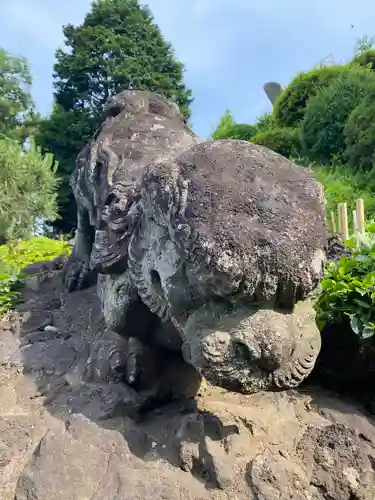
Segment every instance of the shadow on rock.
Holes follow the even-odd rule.
[[[373,421],[354,405],[334,398],[320,389],[309,387],[303,392],[260,393],[249,396],[231,393],[204,383],[195,399],[182,399],[143,411],[139,393],[119,381],[121,374],[114,372],[110,360],[115,359],[127,348],[125,341],[105,329],[95,288],[67,294],[61,292],[59,273],[47,271],[26,290],[27,302],[20,305],[7,327],[3,324],[0,339],[0,400],[2,411],[0,422],[0,498],[6,500],[79,500],[86,497],[98,500],[138,499],[225,500],[229,494],[238,500],[306,500],[374,500],[375,482],[375,427]]]
[[[203,490],[222,488],[224,483],[223,466],[219,471],[218,460],[210,452],[207,440],[220,442],[222,447],[231,433],[238,433],[238,427],[224,425],[219,417],[198,408],[195,399],[181,399],[169,404],[166,399],[157,409],[152,399],[146,411],[138,393],[130,387],[120,382],[121,374],[112,371],[111,358],[120,356],[127,348],[125,340],[105,328],[95,287],[67,295],[61,291],[59,272],[46,272],[28,284],[26,292],[27,301],[19,306],[11,321],[12,329],[4,336],[8,350],[2,352],[2,363],[22,377],[21,381],[23,397],[36,413],[42,413],[46,430],[20,480],[16,490],[18,500],[34,495],[38,500],[46,498],[48,489],[43,479],[39,485],[34,476],[43,469],[43,475],[57,474],[45,462],[44,454],[60,456],[71,431],[80,442],[88,432],[82,430],[84,425],[89,425],[91,437],[96,443],[102,433],[109,442],[108,433],[121,440],[140,470],[145,469],[140,476],[163,462],[167,475],[182,474],[186,483],[188,477],[195,477],[203,487],[202,492],[195,491],[193,498],[204,498]],[[76,443],[77,453],[82,463],[79,467],[85,467],[84,451],[79,451]],[[64,498],[82,498],[75,496],[64,496]],[[197,487],[188,486],[193,492]]]
[[[375,414],[375,390],[373,381],[375,376],[375,350],[372,338],[368,339],[365,347],[361,341],[355,333],[351,330],[349,321],[345,321],[341,325],[327,324],[322,333],[322,348],[317,360],[316,366],[309,378],[305,381],[304,385],[314,383],[347,397],[352,397],[366,405],[369,411]]]

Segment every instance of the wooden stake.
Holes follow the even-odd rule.
[[[344,240],[350,239],[349,238],[348,220],[347,207],[347,203],[340,203],[339,206],[339,228],[340,232],[343,236]]]
[[[331,221],[332,231],[333,234],[337,234],[337,230],[335,214],[334,211],[331,211],[330,213],[331,217]]]
[[[356,210],[354,210],[352,211],[353,221],[353,229],[354,233],[357,233],[358,231],[357,217],[357,213]]]
[[[339,203],[337,207],[338,217],[338,230],[339,234],[343,234],[342,222],[341,217],[341,207],[342,203]]]
[[[360,233],[364,234],[365,232],[365,220],[364,207],[364,203],[363,199],[358,199],[356,202],[356,211],[357,229]]]

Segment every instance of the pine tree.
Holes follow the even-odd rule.
[[[75,226],[74,207],[68,186],[68,178],[74,168],[74,159],[101,121],[103,106],[108,97],[126,89],[146,89],[160,93],[173,100],[179,105],[186,118],[189,118],[189,106],[192,101],[190,92],[183,82],[183,65],[176,59],[171,45],[165,41],[148,7],[141,7],[138,0],[96,0],[81,26],[66,25],[63,29],[65,40],[65,48],[57,50],[54,71],[55,101],[56,105],[50,118],[42,125],[39,140],[44,150],[54,153],[59,163],[58,173],[62,180],[59,196],[60,213],[66,230]]]

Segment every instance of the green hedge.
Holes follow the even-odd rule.
[[[307,72],[299,73],[284,90],[279,97],[274,106],[273,114],[279,126],[296,127],[303,118],[307,104],[309,98],[315,95],[318,89],[329,84],[334,79],[351,69],[350,66],[346,65],[333,66],[320,68],[315,68]]]
[[[301,137],[304,155],[313,161],[328,162],[338,158],[343,159],[346,147],[344,129],[351,113],[365,96],[375,89],[375,73],[368,70],[361,71],[353,70],[341,75],[325,87],[318,90],[315,96],[309,99],[301,126]]]
[[[256,134],[251,140],[251,142],[264,146],[288,158],[299,156],[301,149],[301,144],[299,130],[294,128],[289,128],[275,127]]]
[[[375,92],[372,92],[358,104],[358,105],[350,114],[344,129],[345,151],[345,158],[349,165],[354,169],[358,169],[371,170],[375,165]]]

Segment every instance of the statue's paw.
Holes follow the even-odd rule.
[[[72,292],[76,290],[80,290],[91,286],[95,284],[97,279],[97,274],[95,271],[91,270],[88,263],[71,258],[66,264],[63,271],[63,283],[68,292]]]

